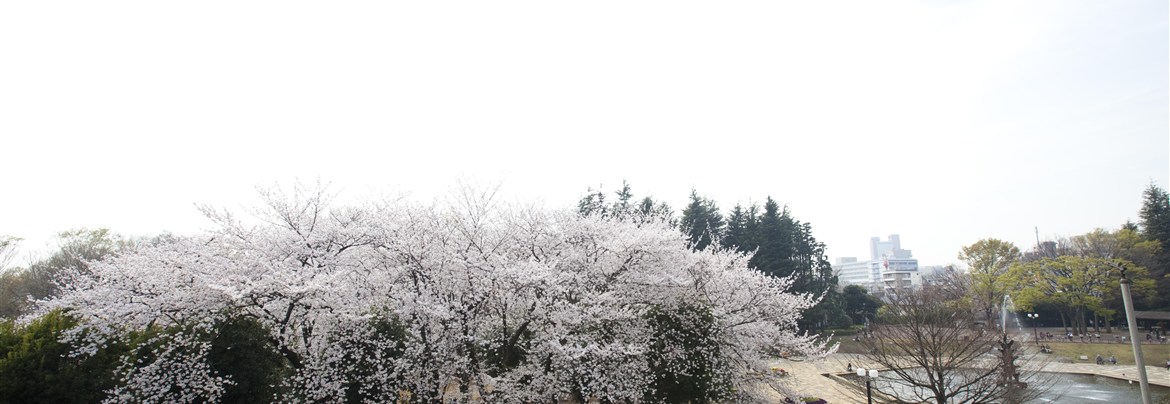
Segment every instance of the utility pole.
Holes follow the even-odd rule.
[[[1034,231],[1035,229],[1036,247],[1037,259],[1044,258],[1055,258],[1055,255],[1050,255],[1048,251],[1045,250],[1040,238],[1039,233],[1038,226],[1034,226]]]

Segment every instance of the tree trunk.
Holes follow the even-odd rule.
[[[990,326],[994,325],[994,318],[993,314],[994,308],[990,306],[986,306],[984,310],[987,321],[988,326]]]
[[[513,332],[505,342],[502,363],[503,369],[508,369],[512,367],[512,363],[516,358],[516,354],[515,347],[520,337],[526,330],[531,322],[531,320],[526,320]]]
[[[1082,330],[1082,335],[1087,334],[1088,332],[1088,325],[1086,309],[1083,307],[1079,309],[1080,315],[1080,319]]]
[[[280,343],[280,341],[274,338],[269,337],[267,339],[269,343],[273,344],[273,346],[277,347],[278,352],[288,361],[290,366],[295,370],[299,370],[303,368],[303,359],[300,354],[299,354]]]

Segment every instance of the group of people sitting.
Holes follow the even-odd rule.
[[[1103,364],[1107,361],[1111,364],[1115,365],[1117,361],[1114,355],[1111,354],[1109,358],[1107,360],[1103,358],[1100,354],[1096,354],[1096,362],[1099,366]]]
[[[1104,342],[1104,337],[1098,333],[1074,334],[1070,332],[1060,336],[1060,340],[1069,342],[1096,343]],[[1166,336],[1153,333],[1147,333],[1145,337],[1145,343],[1170,343]],[[1056,339],[1052,333],[1046,332],[1040,332],[1037,336],[1037,341],[1055,341]],[[1131,339],[1126,335],[1113,335],[1113,343],[1129,343]]]

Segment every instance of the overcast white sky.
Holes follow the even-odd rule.
[[[637,196],[652,195],[680,208],[692,187],[728,208],[772,196],[812,226],[831,257],[868,255],[868,237],[898,233],[923,265],[952,263],[960,247],[993,236],[1030,248],[1038,226],[1042,238],[1072,235],[1137,219],[1142,190],[1152,181],[1166,188],[1170,171],[1170,37],[1167,1],[708,1],[470,2],[0,1],[0,234],[24,237],[31,250],[42,249],[56,231],[79,227],[108,227],[123,234],[188,233],[207,227],[193,203],[238,207],[255,202],[255,185],[320,177],[352,196],[366,196],[370,189],[405,190],[424,200],[443,193],[460,175],[501,183],[508,198],[568,208],[591,186],[614,190],[627,179]]]

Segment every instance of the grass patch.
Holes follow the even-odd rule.
[[[1131,344],[1107,343],[1091,343],[1045,342],[1052,348],[1054,357],[1064,358],[1071,363],[1095,363],[1095,357],[1099,354],[1107,360],[1111,354],[1116,356],[1118,365],[1134,365],[1135,361]],[[1144,362],[1148,366],[1165,366],[1166,360],[1170,358],[1170,344],[1142,344],[1142,349]],[[1081,355],[1088,356],[1088,361],[1079,359]]]
[[[840,346],[837,352],[839,353],[854,354],[862,354],[867,352],[861,342],[855,341],[853,340],[854,336],[835,336],[831,340],[831,342],[839,343]]]
[[[1123,344],[1115,343],[1043,342],[1053,349],[1052,360],[1064,359],[1060,361],[1075,363],[1095,363],[1095,356],[1099,354],[1106,359],[1112,354],[1116,356],[1118,365],[1133,365],[1135,362],[1131,345],[1127,343]],[[1167,359],[1170,359],[1170,344],[1142,344],[1143,356],[1146,366],[1164,367]],[[860,342],[854,341],[852,336],[835,336],[831,341],[841,343],[837,353],[854,354],[865,354],[866,350]],[[1086,362],[1078,359],[1082,354],[1089,358]],[[1034,344],[1028,343],[1026,347],[1035,348]]]

